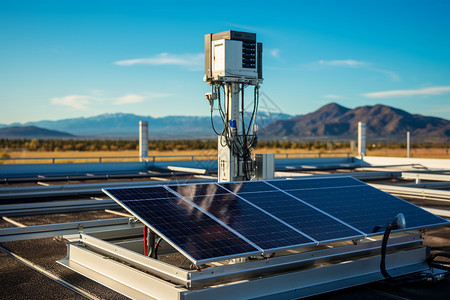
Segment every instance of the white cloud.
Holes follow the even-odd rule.
[[[329,61],[323,60],[319,60],[318,63],[322,65],[333,66],[355,67],[360,67],[369,65],[368,63],[361,61],[360,61],[349,59],[345,60],[327,60]]]
[[[58,98],[56,97],[51,99],[51,103],[54,104],[59,105],[66,106],[79,110],[87,110],[90,103],[93,98],[94,97],[83,95],[69,95],[67,96]]]
[[[326,95],[322,96],[325,98],[334,99],[343,99],[344,97],[337,95],[331,94]]]
[[[163,98],[171,96],[171,94],[165,93],[149,93],[144,95],[130,94],[126,95],[122,97],[117,98],[113,103],[113,104],[118,105],[131,104],[143,102],[145,100],[150,99],[154,99]]]
[[[400,77],[396,72],[392,71],[386,70],[375,68],[370,68],[370,70],[381,73],[388,75],[391,79],[392,81],[396,81],[400,80]]]
[[[88,110],[92,104],[99,103],[109,103],[113,105],[122,105],[139,103],[149,99],[153,99],[164,98],[172,95],[168,93],[146,93],[143,95],[133,94],[129,94],[119,97],[101,97],[104,93],[97,90],[92,90],[89,95],[68,95],[63,97],[59,97],[51,98],[51,104],[66,106],[78,110]]]
[[[359,61],[351,59],[347,59],[345,60],[319,60],[318,62],[320,65],[336,67],[340,67],[363,68],[372,71],[380,73],[387,75],[391,78],[392,81],[398,81],[400,78],[398,74],[396,72],[382,69],[376,68],[372,66],[373,64],[369,62]]]
[[[140,95],[133,94],[130,94],[126,95],[117,99],[114,103],[114,104],[119,105],[137,103],[142,102],[144,99],[144,97]]]
[[[361,94],[368,98],[384,98],[401,97],[416,96],[421,95],[425,96],[430,95],[441,95],[446,93],[450,93],[450,86],[440,86],[436,87],[432,87],[419,89],[403,90],[399,90],[385,91],[369,93]]]
[[[204,61],[204,53],[192,54],[180,54],[160,53],[160,54],[147,58],[142,58],[126,60],[117,61],[113,63],[120,66],[145,65],[172,65],[190,67],[198,67],[203,65]]]
[[[273,49],[268,52],[274,57],[277,58],[279,58],[279,54],[280,50],[278,49]]]

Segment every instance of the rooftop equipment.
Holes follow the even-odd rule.
[[[254,178],[267,179],[255,176],[255,165],[251,156],[251,149],[257,142],[257,127],[255,123],[259,99],[259,86],[262,82],[262,44],[257,42],[255,33],[231,31],[205,35],[205,74],[204,79],[211,87],[211,92],[205,94],[210,106],[212,127],[218,136],[218,178],[219,182],[242,180],[249,180]],[[252,113],[246,116],[245,89],[249,87],[253,87]],[[218,111],[222,121],[217,132],[213,119],[213,110]],[[264,171],[257,174],[265,174]]]
[[[445,273],[435,269],[432,273],[427,262],[428,250],[422,243],[421,232],[427,228],[448,225],[449,222],[405,201],[385,193],[351,177],[321,177],[317,178],[219,183],[168,185],[104,189],[106,193],[134,216],[128,225],[122,225],[114,230],[108,229],[68,236],[68,257],[60,263],[131,298],[186,299],[226,299],[271,298],[294,299],[383,279],[415,273],[431,279]],[[143,225],[156,235],[144,242],[142,238]]]
[[[422,234],[426,228],[449,225],[448,221],[351,177],[315,177],[296,179],[248,181],[259,177],[272,178],[274,161],[273,156],[251,155],[251,148],[256,142],[255,119],[258,107],[259,85],[262,81],[262,45],[258,43],[254,33],[227,31],[205,36],[205,81],[211,85],[212,92],[206,94],[211,110],[211,122],[214,108],[220,112],[223,129],[218,133],[218,183],[184,184],[117,188],[105,188],[104,192],[133,215],[128,225],[119,228],[86,234],[81,227],[80,234],[68,236],[68,257],[58,262],[131,298],[200,299],[222,299],[275,298],[294,299],[383,279],[421,272],[423,277],[438,277],[444,272],[432,271],[427,262],[428,250],[422,243]],[[253,86],[253,108],[250,116],[246,118],[244,90]]]

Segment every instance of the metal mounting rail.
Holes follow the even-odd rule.
[[[382,240],[368,240],[356,245],[352,243],[321,248],[314,247],[309,251],[274,257],[266,260],[255,260],[242,263],[227,263],[209,266],[199,270],[186,270],[142,255],[133,251],[89,235],[65,236],[68,241],[68,257],[57,262],[63,265],[132,298],[147,299],[161,298],[168,299],[227,299],[231,298],[242,299],[265,297],[293,299],[383,279],[379,269],[379,248]],[[422,240],[420,234],[411,233],[406,235],[394,235],[388,245],[390,251],[387,258],[389,272],[396,276],[427,269],[426,258],[426,248],[421,246]]]
[[[64,201],[43,202],[33,203],[12,204],[0,205],[0,216],[21,216],[34,215],[58,213],[76,212],[109,209],[115,209],[120,207],[117,203],[110,199],[100,199],[98,200],[86,200]]]
[[[275,171],[275,177],[306,177],[310,176],[319,177],[335,177],[350,176],[357,179],[362,180],[369,180],[390,179],[393,175],[397,175],[395,173],[391,172],[378,171],[374,172],[345,172],[339,173],[317,174],[301,173],[297,172],[281,171]]]
[[[86,231],[91,232],[99,229],[99,227],[122,225],[127,225],[130,220],[126,216],[121,218],[107,219],[103,220],[87,221],[41,225],[0,229],[0,242],[4,242],[20,240],[34,239],[39,238],[59,236],[73,234]]]
[[[132,182],[109,182],[90,184],[69,184],[59,185],[43,186],[21,187],[0,188],[0,200],[11,199],[36,198],[42,197],[63,196],[83,195],[102,194],[101,188],[143,186],[160,185],[161,181],[134,181]],[[211,182],[216,180],[200,178],[202,179],[189,179],[181,181],[184,183]],[[165,184],[176,184],[180,183],[180,180],[170,180],[165,182]]]
[[[443,181],[450,181],[450,174],[445,174],[433,172],[426,173],[414,172],[402,172],[402,178],[405,179],[410,179],[418,181],[422,180]]]
[[[0,158],[0,161],[6,162],[25,161],[43,161],[47,164],[49,162],[53,164],[59,163],[57,161],[73,160],[78,161],[83,161],[87,160],[100,163],[107,161],[109,162],[113,161],[115,162],[124,160],[128,160],[139,161],[141,157],[139,156],[88,156],[84,157],[29,157],[25,158],[21,157],[7,158]],[[147,161],[151,161],[176,160],[200,160],[213,157],[216,158],[217,154],[210,154],[206,155],[159,155],[149,156]]]
[[[439,190],[419,188],[406,187],[400,186],[396,186],[380,184],[369,184],[376,188],[394,195],[402,197],[414,198],[446,202],[450,202],[450,191]]]

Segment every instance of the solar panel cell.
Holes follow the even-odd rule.
[[[305,178],[299,179],[281,180],[277,180],[267,181],[271,184],[282,190],[287,191],[291,190],[304,189],[325,188],[329,187],[330,188],[342,186],[362,186],[367,185],[362,182],[351,177],[346,177],[328,178],[324,177],[322,178]]]
[[[267,251],[278,248],[291,247],[297,247],[304,244],[310,244],[315,242],[300,233],[278,221],[272,217],[233,194],[203,196],[195,197],[191,200],[197,205],[217,218],[222,222],[231,228],[244,236],[261,248]]]
[[[202,184],[180,185],[172,185],[168,186],[169,188],[173,190],[180,195],[186,198],[190,198],[197,196],[207,195],[224,194],[228,193],[229,192],[224,189],[217,184],[211,183],[213,184]]]
[[[256,193],[241,193],[238,195],[261,208],[311,237],[320,242],[337,239],[349,239],[357,237],[362,237],[361,233],[324,214],[292,197],[280,191]]]
[[[129,211],[139,218],[142,222],[162,236],[180,250],[190,256],[194,261],[199,262],[205,261],[213,259],[218,260],[223,257],[253,255],[260,253],[260,251],[220,224],[181,198],[171,197],[172,198],[123,200],[119,202]],[[124,196],[123,191],[119,191],[109,188],[106,192],[114,198]],[[126,194],[128,198],[133,195],[140,196],[140,191],[138,189],[129,188]],[[149,193],[152,188],[148,188]]]
[[[257,192],[272,191],[276,190],[276,189],[262,181],[252,181],[248,182],[242,182],[224,183],[220,183],[219,185],[234,193],[249,192]]]
[[[340,187],[329,189],[325,188],[310,190],[291,190],[289,193],[299,198],[368,234],[372,233],[376,226],[385,226],[399,213],[404,213],[406,221],[406,229],[425,227],[435,224],[441,224],[446,221],[418,207],[398,198],[366,185],[351,187]]]

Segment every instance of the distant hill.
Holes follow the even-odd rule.
[[[92,117],[84,118],[62,119],[64,120],[30,122],[23,124],[11,124],[19,126],[34,126],[51,130],[58,130],[70,133],[79,137],[104,138],[138,138],[139,121],[147,121],[149,124],[149,135],[153,137],[164,138],[213,138],[215,136],[211,127],[211,119],[207,116],[171,116],[156,118],[149,116],[141,116],[133,114],[116,113],[114,114],[104,114]],[[257,116],[257,124],[261,127],[275,120],[291,118],[291,115],[283,114],[279,113],[275,114],[270,114],[263,112]],[[219,117],[214,117],[215,128],[220,131],[222,130],[221,121]],[[1,128],[9,125],[0,124]]]
[[[356,139],[357,135],[357,122],[366,122],[367,137],[376,140],[393,140],[401,138],[402,140],[406,138],[406,132],[410,131],[412,137],[415,141],[430,142],[450,142],[450,121],[444,119],[419,115],[412,115],[405,111],[395,108],[383,105],[367,106],[358,107],[354,109],[350,109],[334,103],[331,103],[324,106],[312,113],[283,120],[277,120],[264,127],[262,134],[267,138],[279,137],[313,139]]]
[[[69,133],[41,128],[34,126],[15,126],[11,127],[0,128],[0,138],[74,138],[75,136]]]

